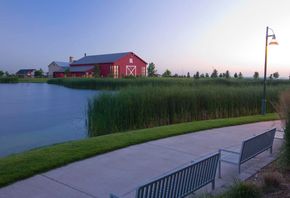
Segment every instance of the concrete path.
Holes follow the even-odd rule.
[[[272,121],[228,127],[203,131],[154,141],[125,148],[77,162],[68,165],[30,178],[0,189],[0,198],[67,198],[97,198],[108,198],[110,193],[114,193],[122,197],[130,198],[134,196],[134,192],[139,185],[149,181],[167,172],[183,165],[191,161],[215,152],[220,148],[227,148],[232,147],[239,148],[244,139],[263,132],[273,127],[281,128],[279,121]],[[257,157],[242,165],[242,174],[238,176],[237,167],[229,164],[222,163],[222,179],[216,179],[216,192],[229,185],[238,178],[245,179],[252,175],[262,167],[274,160],[278,150],[282,143],[282,139],[275,139],[274,144],[273,156],[266,151]],[[210,191],[210,185],[199,191]],[[282,135],[277,132],[276,136]]]

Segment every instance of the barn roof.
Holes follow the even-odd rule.
[[[112,63],[118,60],[129,53],[131,52],[124,52],[122,53],[104,54],[100,55],[96,55],[86,56],[72,63],[71,65],[91,64],[109,63]]]
[[[95,66],[75,66],[73,67],[69,67],[69,71],[72,72],[84,72],[94,69]]]
[[[69,62],[66,62],[54,61],[54,63],[61,67],[69,67],[70,66]]]
[[[36,70],[34,69],[20,69],[16,74],[20,75],[24,75],[32,72]]]

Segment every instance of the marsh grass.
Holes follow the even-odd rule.
[[[198,79],[198,80],[191,78],[143,78],[135,78],[134,79],[128,78],[117,79],[109,78],[60,78],[47,80],[49,84],[55,84],[65,86],[71,88],[84,89],[107,90],[117,90],[131,86],[145,86],[162,87],[175,86],[184,87],[184,86],[188,87],[192,87],[208,85],[214,85],[237,86],[252,86],[256,85],[263,86],[263,80],[245,79],[214,79],[210,78]],[[290,85],[290,80],[267,80],[267,86],[271,86]]]
[[[260,86],[244,86],[236,87],[220,85],[204,85],[195,87],[183,86],[158,87],[151,86],[131,87],[123,89],[116,93],[105,93],[91,100],[88,105],[88,128],[91,136],[103,135],[108,133],[152,127],[197,120],[204,120],[222,118],[226,118],[260,114],[261,101],[262,95],[262,90]],[[285,86],[270,86],[267,93],[268,101],[278,101],[278,96],[280,91],[285,89]],[[276,110],[268,103],[267,112],[273,112]]]

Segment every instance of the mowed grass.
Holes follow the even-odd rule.
[[[16,154],[0,159],[0,187],[4,186],[14,182],[54,168],[62,166],[72,162],[80,160],[111,151],[133,145],[167,137],[179,135],[198,131],[208,129],[257,122],[279,119],[277,114],[268,114],[264,116],[259,115],[225,119],[217,119],[213,120],[197,121],[152,128],[131,131],[100,136],[92,138],[64,143],[41,148],[18,154]]]

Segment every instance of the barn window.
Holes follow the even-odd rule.
[[[129,58],[129,63],[132,63],[133,65],[133,58]]]
[[[145,67],[141,67],[141,74],[142,76],[146,76],[146,68]]]
[[[111,71],[113,75],[114,78],[118,78],[119,76],[119,66],[115,65],[113,66],[111,66]]]

